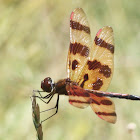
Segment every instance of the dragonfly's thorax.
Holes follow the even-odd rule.
[[[53,83],[51,78],[49,77],[45,78],[41,83],[41,87],[43,90],[43,91],[47,92],[51,92],[55,90],[55,93],[58,93],[60,95],[68,95],[67,91],[66,90],[66,84],[70,83],[70,79],[66,78],[68,79],[62,79],[57,82],[58,83]]]
[[[66,85],[68,81],[68,79],[63,79],[59,80],[56,84],[55,82],[56,93],[58,93],[60,95],[68,95],[67,91],[66,90]]]

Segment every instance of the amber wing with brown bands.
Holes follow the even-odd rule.
[[[70,83],[70,85],[67,85],[67,89],[69,93],[69,95],[71,98],[71,100],[69,100],[71,104],[75,106],[80,108],[84,108],[88,106],[90,103],[90,105],[93,110],[98,116],[99,117],[104,120],[111,123],[115,123],[116,122],[116,118],[115,107],[114,103],[112,102],[110,98],[105,97],[101,96],[98,95],[98,93],[94,94],[93,94],[92,90],[86,90],[82,88],[74,83]]]
[[[105,97],[98,97],[97,95],[93,95],[93,93],[90,93],[90,90],[88,92],[82,88],[88,89],[100,90],[104,91],[108,88],[110,81],[112,77],[113,69],[113,59],[114,47],[113,32],[111,27],[104,27],[98,31],[94,40],[94,44],[90,50],[91,45],[91,41],[90,30],[89,25],[84,12],[81,8],[77,8],[71,13],[70,20],[70,46],[69,50],[67,63],[68,77],[73,82],[69,84],[67,84],[66,88],[69,95],[69,100],[70,104],[80,108],[84,108],[88,106],[90,104],[92,108],[95,112],[100,118],[112,123],[115,123],[116,119],[115,107],[114,104],[109,98]],[[78,83],[81,87],[75,84],[73,84],[74,82]]]
[[[86,16],[84,12],[81,8],[77,8],[71,13],[70,20],[70,45],[68,54],[67,65],[68,78],[69,78],[73,81],[77,81],[77,79],[81,72],[84,66],[88,59],[91,45],[91,40],[89,24],[87,20]],[[69,99],[70,104],[80,108],[84,108],[88,105],[83,97],[76,93],[76,92],[78,92],[73,89],[69,88],[70,91]],[[82,103],[80,102],[81,100],[82,102]]]
[[[91,93],[90,94],[90,98],[91,100],[90,105],[93,110],[98,116],[99,117],[104,120],[111,123],[115,123],[116,121],[117,116],[116,115],[115,110],[115,106],[111,99],[107,97],[99,97]]]
[[[66,85],[66,89],[68,93],[69,97],[69,103],[74,106],[79,108],[83,108],[82,109],[88,106],[89,106],[90,102],[89,103],[90,99],[89,101],[90,97],[89,99],[89,94],[86,93],[88,92],[83,92],[83,89],[81,88],[77,88],[77,87],[73,82],[71,83],[70,83]]]
[[[107,26],[99,30],[95,37],[93,45],[90,52],[90,56],[88,61],[86,63],[80,74],[80,75],[77,79],[77,83],[82,87],[85,89],[98,90],[102,91],[106,91],[109,85],[112,78],[113,72],[113,67],[114,49],[114,44],[113,31],[111,27]]]
[[[91,45],[91,41],[90,30],[88,22],[86,16],[84,12],[81,8],[77,8],[71,13],[70,20],[70,45],[68,54],[67,65],[68,79],[69,77],[72,81],[76,81],[85,64],[86,63],[89,56],[90,49]]]

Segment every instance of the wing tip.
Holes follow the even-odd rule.
[[[83,9],[81,8],[75,8],[72,12],[70,16],[71,21],[72,20],[74,16],[74,12],[75,13],[83,12],[84,13]]]
[[[113,124],[115,124],[117,120],[117,117],[114,118],[114,119],[106,121]]]
[[[101,34],[102,29],[103,28],[99,29],[99,30],[96,35],[97,36],[99,36],[100,32]]]
[[[100,29],[99,30],[96,35],[97,36],[99,36],[102,31],[104,32],[105,31],[112,33],[113,33],[113,28],[110,26],[105,26]]]
[[[72,21],[74,14],[73,10],[70,16],[70,18]]]
[[[105,121],[110,123],[115,124],[117,120],[117,117],[115,116],[112,117],[114,118],[106,118],[99,115],[98,116],[99,118]]]
[[[75,12],[81,10],[83,11],[83,9],[79,7],[76,8],[72,11]]]
[[[113,32],[113,28],[110,26],[105,26],[102,28],[102,30],[106,30],[110,32]]]

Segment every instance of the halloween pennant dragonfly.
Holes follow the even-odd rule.
[[[68,75],[66,79],[59,80],[57,83],[53,83],[50,77],[45,78],[41,83],[41,87],[44,91],[38,91],[41,96],[35,96],[40,98],[43,102],[48,103],[50,102],[53,96],[57,93],[57,98],[56,107],[46,110],[47,111],[52,109],[56,109],[56,111],[53,115],[42,121],[42,122],[50,118],[55,115],[58,111],[59,95],[69,95],[69,103],[74,106],[80,108],[85,108],[89,105],[95,113],[102,119],[110,123],[115,123],[117,118],[115,110],[115,106],[113,102],[109,97],[126,99],[133,100],[140,100],[139,96],[109,92],[105,92],[109,85],[112,78],[113,72],[114,46],[113,30],[110,26],[106,26],[100,29],[97,33],[93,42],[93,44],[91,40],[90,28],[86,16],[84,12],[81,8],[77,8],[71,13],[70,18],[70,45],[68,53],[67,66],[67,73]],[[48,92],[49,94],[43,98],[40,92]],[[47,102],[42,99],[48,99],[48,102]]]

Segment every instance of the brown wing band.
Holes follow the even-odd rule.
[[[92,83],[93,88],[94,90],[98,90],[102,87],[103,83],[103,81],[99,78],[97,78],[96,82]]]
[[[96,60],[92,60],[94,61],[89,61],[87,62],[88,66],[89,71],[90,70],[94,70],[98,68],[100,69],[99,72],[100,73],[101,73],[107,78],[109,78],[111,75],[111,70],[108,65],[103,65],[99,62]]]
[[[77,100],[69,100],[69,102],[76,103],[80,103],[83,104],[81,103],[88,104],[89,104],[89,102]]]
[[[76,43],[70,43],[70,53],[73,53],[75,55],[77,53],[78,53],[82,56],[88,57],[89,53],[89,48],[88,47],[84,45],[84,47],[82,44],[78,43],[74,42]]]
[[[74,70],[78,67],[78,63],[79,64],[77,60],[74,60],[72,63],[72,70]]]
[[[84,77],[84,79],[80,86],[81,87],[83,88],[84,87],[84,83],[88,80],[88,74],[85,74]]]
[[[103,47],[107,49],[112,53],[114,53],[114,45],[107,43],[103,40],[100,38],[99,38],[96,36],[94,40],[96,45],[101,46],[99,47]]]
[[[89,34],[90,34],[90,28],[86,26],[82,25],[78,22],[77,22],[70,20],[70,26],[72,29],[81,30],[82,32],[82,30]]]
[[[110,113],[102,112],[94,112],[98,115],[109,116],[116,116],[116,113],[114,112]]]
[[[112,102],[109,100],[104,100],[106,99],[102,100],[101,101],[100,103],[104,105],[112,105]]]

